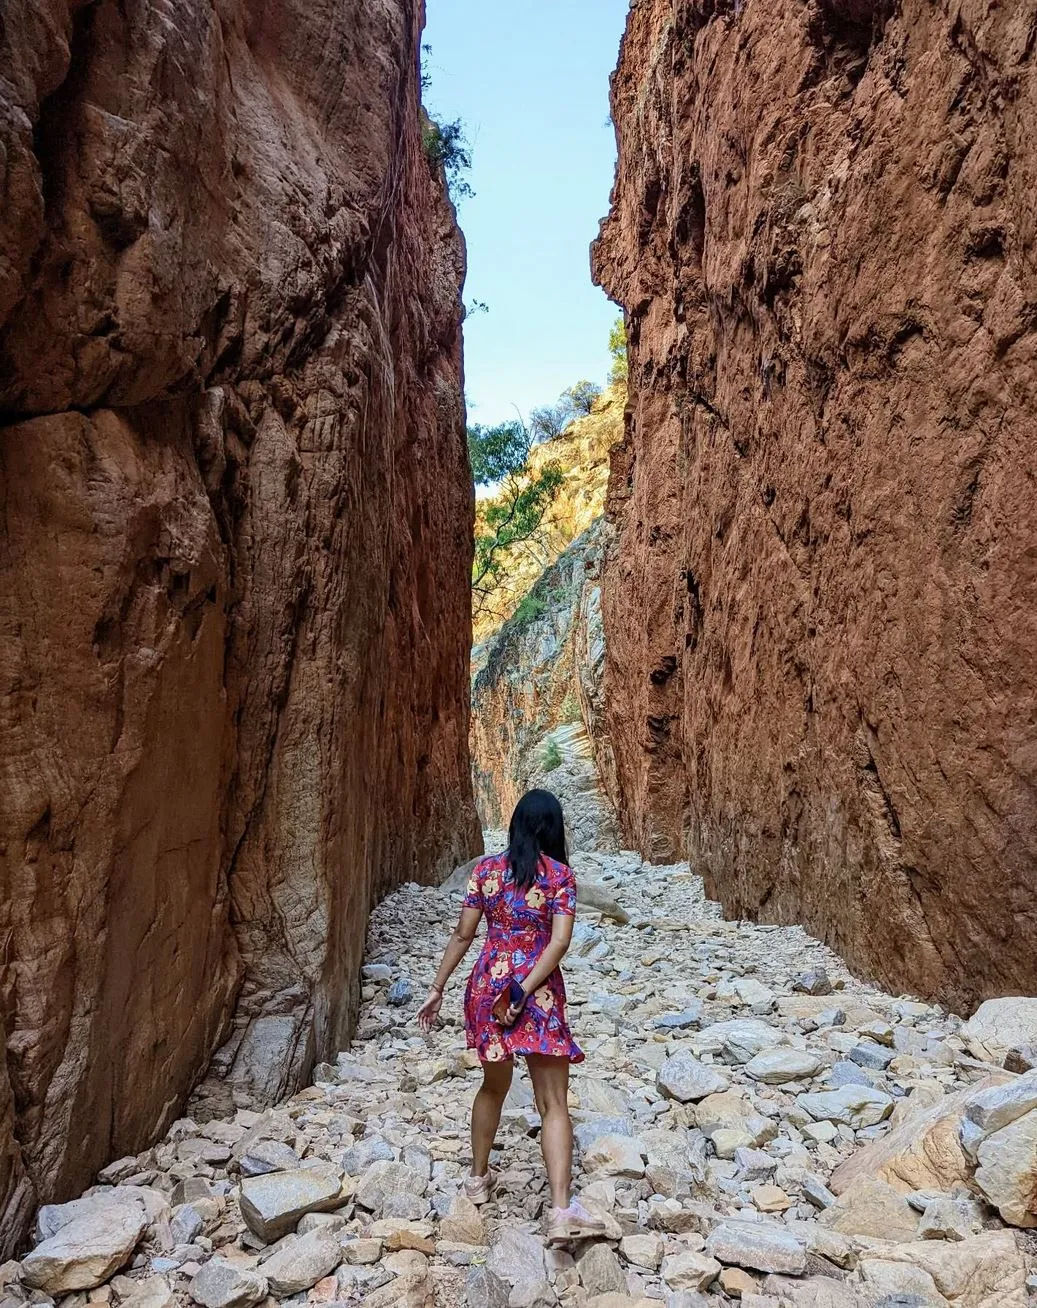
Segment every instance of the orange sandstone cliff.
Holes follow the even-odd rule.
[[[730,914],[804,923],[871,976],[963,1007],[991,994],[1033,992],[1037,984],[1037,249],[1035,23],[1028,7],[977,0],[636,0],[612,88],[620,157],[611,213],[593,252],[597,279],[627,311],[631,398],[624,441],[614,454],[608,507],[619,541],[604,571],[605,694],[626,838],[660,859],[684,848]]]
[[[35,1201],[77,1193],[109,1157],[138,1151],[167,1126],[218,1049],[201,1103],[268,1101],[296,1085],[315,1060],[341,1047],[352,1021],[368,907],[401,880],[432,880],[479,848],[466,753],[472,496],[464,439],[460,296],[465,254],[450,203],[421,150],[418,57],[421,0],[236,0],[146,4],[138,0],[12,0],[0,26],[0,691],[3,713],[0,747],[0,978],[6,1057],[0,1080],[0,1235],[9,1250]]]

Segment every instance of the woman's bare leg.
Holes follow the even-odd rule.
[[[513,1060],[501,1062],[482,1062],[483,1083],[476,1095],[472,1110],[471,1131],[474,1176],[484,1176],[488,1170],[489,1158],[499,1125],[504,1102],[510,1088],[514,1069]]]
[[[568,1106],[569,1058],[528,1054],[527,1061],[541,1122],[541,1145],[549,1181],[552,1207],[567,1209],[570,1203],[572,1160],[572,1128]]]

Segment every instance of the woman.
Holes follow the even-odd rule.
[[[474,1102],[471,1128],[473,1168],[465,1183],[466,1194],[477,1204],[489,1200],[494,1183],[488,1160],[513,1075],[515,1056],[525,1056],[541,1121],[541,1143],[550,1186],[551,1206],[547,1219],[547,1242],[557,1244],[604,1234],[604,1224],[571,1199],[572,1131],[567,1100],[570,1063],[584,1060],[566,1024],[564,982],[558,965],[570,945],[575,917],[576,887],[566,848],[562,810],[555,796],[544,790],[530,790],[520,800],[511,819],[507,851],[481,860],[472,873],[457,926],[448,943],[437,976],[417,1017],[427,1032],[439,1016],[445,986],[476,936],[481,916],[487,916],[488,934],[465,990],[466,1045],[479,1051],[484,1080]],[[491,1010],[508,988],[513,976],[523,993],[497,1020]]]

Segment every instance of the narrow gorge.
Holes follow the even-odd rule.
[[[631,0],[610,93],[617,173],[587,270],[618,312],[608,385],[573,380],[557,404],[493,428],[466,394],[465,347],[464,124],[431,117],[425,0],[5,0],[0,23],[0,1308],[1037,1308],[1037,702],[1037,144],[1037,14],[1001,0]],[[482,1208],[469,1201],[469,1110],[483,1074],[460,1021],[461,969],[432,1030],[416,1020],[477,856],[502,848],[511,808],[534,785],[561,798],[580,908],[565,966],[574,1031],[588,1054],[569,1082],[577,1195],[600,1218],[602,1237],[567,1250],[547,1247],[539,1111],[523,1071],[509,1090],[493,1160],[500,1186]],[[548,170],[526,178],[525,238],[534,246],[564,198]],[[550,44],[564,5],[495,17]],[[479,55],[503,86],[501,50]]]
[[[419,0],[140,3],[14,0],[0,25],[3,154],[0,280],[0,661],[4,715],[0,805],[5,1073],[0,1080],[2,1245],[12,1250],[37,1203],[77,1194],[111,1158],[148,1146],[177,1116],[201,1073],[200,1115],[284,1097],[348,1040],[356,1014],[365,923],[371,904],[403,880],[433,881],[481,848],[469,781],[467,699],[472,495],[464,443],[460,296],[466,253],[440,174],[423,153],[417,52],[424,15]]]

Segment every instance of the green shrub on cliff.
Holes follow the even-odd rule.
[[[461,119],[450,122],[439,122],[422,110],[422,143],[425,155],[432,170],[443,175],[448,192],[455,204],[461,199],[471,197],[474,193],[465,175],[472,167],[471,149]]]
[[[611,384],[624,383],[628,380],[628,360],[625,320],[621,317],[616,319],[609,336],[609,348],[612,359],[612,366],[610,374],[610,380]]]
[[[562,756],[558,745],[555,740],[551,739],[546,742],[541,759],[541,765],[544,772],[551,772],[560,766],[562,762]]]

